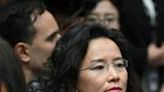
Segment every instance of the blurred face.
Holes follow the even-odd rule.
[[[45,11],[42,15],[38,16],[36,22],[35,20],[34,27],[35,27],[37,31],[32,43],[32,45],[30,45],[30,49],[31,57],[30,65],[29,65],[31,69],[35,74],[39,73],[43,73],[47,72],[48,67],[47,66],[47,60],[48,58],[51,54],[56,44],[56,43],[60,37],[60,35],[58,33],[59,28],[56,21],[52,15],[47,11]]]
[[[113,41],[107,38],[98,38],[90,41],[89,45],[88,50],[85,57],[84,58],[80,73],[78,80],[77,87],[77,91],[80,92],[126,92],[128,75],[126,70],[127,64],[126,60],[123,59],[119,48],[118,47]]]
[[[119,29],[119,17],[118,12],[116,8],[110,1],[111,0],[100,0],[100,1],[90,14],[86,17],[86,19],[88,22],[89,23],[100,23],[102,25],[106,26],[108,28],[112,28]]]

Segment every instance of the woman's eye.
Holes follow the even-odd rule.
[[[114,18],[107,18],[107,21],[112,22],[110,21],[114,21]]]
[[[115,17],[113,16],[109,16],[105,18],[107,19],[106,20],[110,21],[110,22],[115,20]]]
[[[97,65],[99,66],[92,67],[91,70],[102,70],[106,67],[103,65]]]
[[[119,68],[124,68],[125,67],[124,63],[119,63],[114,65]]]

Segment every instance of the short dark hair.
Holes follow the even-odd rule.
[[[31,1],[25,1],[19,2],[10,6],[7,11],[7,13],[4,17],[2,21],[1,19],[0,26],[0,35],[12,45],[13,48],[18,42],[22,42],[31,43],[35,34],[36,34],[36,30],[33,25],[33,24],[36,20],[37,16],[42,14],[45,10],[45,8],[42,2],[38,0],[35,0]],[[31,16],[34,15],[34,20],[32,20]]]
[[[134,83],[136,83],[136,78],[135,73],[133,70],[132,62],[129,56],[128,46],[128,42],[121,32],[116,30],[110,29],[108,29],[97,24],[92,25],[86,24],[79,24],[79,25],[72,28],[61,38],[56,47],[51,57],[52,62],[54,67],[54,75],[52,78],[52,84],[48,87],[52,87],[48,89],[50,89],[54,91],[55,92],[75,92],[77,80],[78,80],[78,76],[80,71],[80,67],[82,63],[83,58],[85,57],[90,40],[101,37],[105,37],[110,39],[114,41],[120,49],[123,57],[124,58],[130,60],[128,69],[127,67],[128,77],[128,85],[127,92],[135,92],[134,88],[138,88],[136,86],[134,86]],[[138,91],[140,89],[136,90]]]
[[[5,83],[7,87],[8,92],[26,92],[25,83],[25,81],[23,73],[21,66],[21,62],[16,56],[14,52],[12,47],[4,40],[0,37],[0,86],[3,83]]]

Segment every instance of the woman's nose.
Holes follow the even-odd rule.
[[[119,75],[117,71],[114,67],[109,67],[108,74],[108,82],[118,82],[120,80]]]

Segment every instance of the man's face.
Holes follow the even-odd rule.
[[[42,74],[46,73],[48,69],[47,64],[47,60],[48,58],[51,54],[56,44],[56,43],[60,37],[60,35],[58,33],[59,28],[56,21],[52,15],[47,11],[45,11],[45,12],[37,17],[37,19],[34,24],[34,28],[36,29],[36,33],[32,42],[32,45],[30,45],[30,49],[31,59],[29,65],[30,68],[33,73],[38,74],[36,73]]]

